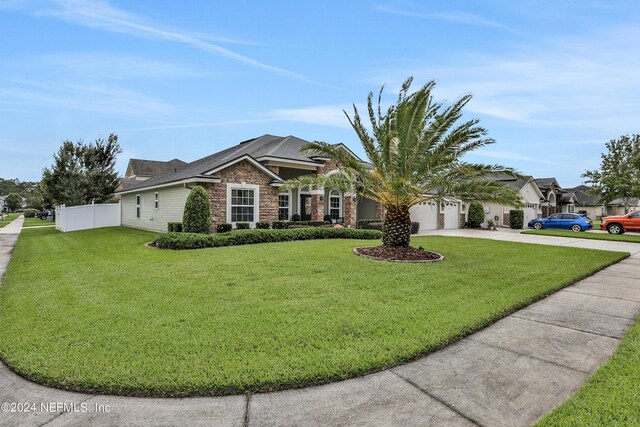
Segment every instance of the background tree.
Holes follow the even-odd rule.
[[[57,204],[76,205],[88,204],[92,202],[101,203],[110,199],[118,186],[119,179],[115,169],[115,163],[117,155],[122,152],[115,135],[111,134],[106,141],[99,139],[93,144],[86,144],[81,141],[76,143],[69,141],[64,141],[54,158],[54,162],[52,166],[43,170],[42,186],[44,190],[44,197]]]
[[[394,247],[409,247],[411,225],[409,209],[413,206],[428,200],[444,201],[451,200],[474,200],[495,202],[517,207],[521,205],[519,194],[506,184],[491,178],[495,174],[519,176],[513,169],[497,165],[486,165],[467,162],[463,160],[464,155],[496,141],[486,137],[486,130],[478,125],[479,120],[474,119],[458,124],[463,108],[471,99],[471,95],[464,95],[451,105],[446,106],[433,100],[432,91],[436,83],[431,81],[415,92],[408,93],[413,78],[409,78],[402,86],[397,102],[383,113],[381,106],[382,88],[379,94],[376,108],[373,103],[373,93],[369,94],[367,105],[371,131],[366,128],[355,105],[353,118],[344,112],[361,142],[371,165],[366,165],[348,155],[343,149],[324,142],[316,142],[305,145],[304,150],[311,153],[318,153],[337,162],[342,173],[329,176],[305,176],[286,182],[284,188],[295,188],[321,186],[354,193],[377,202],[386,208],[383,232],[383,245]]]
[[[597,195],[602,203],[606,204],[615,199],[622,199],[625,206],[625,212],[629,212],[630,199],[634,197],[640,197],[640,135],[623,135],[617,139],[613,139],[606,143],[607,152],[601,154],[601,163],[599,169],[586,171],[582,176],[587,184],[591,185],[593,194]]]
[[[21,196],[17,193],[11,193],[6,197],[4,201],[5,205],[9,211],[15,211],[23,207],[23,200]]]

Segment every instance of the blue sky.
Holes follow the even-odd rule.
[[[386,84],[385,102],[393,102],[403,79],[413,75],[417,85],[436,79],[435,99],[447,101],[470,91],[474,96],[466,111],[466,118],[478,117],[497,143],[471,156],[469,160],[504,164],[536,177],[556,176],[564,187],[581,184],[580,173],[597,165],[605,142],[622,134],[639,132],[640,93],[640,3],[632,1],[379,1],[266,2],[136,1],[67,0],[51,1],[0,0],[0,177],[38,180],[63,139],[92,141],[116,132],[124,151],[117,164],[122,173],[130,157],[163,160],[175,158],[191,161],[247,139],[267,133],[344,143],[362,155],[358,141],[341,111],[353,103],[363,106],[368,92]]]

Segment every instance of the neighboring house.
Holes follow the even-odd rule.
[[[168,161],[162,161],[138,159],[130,159],[124,176],[118,189],[119,190],[128,188],[139,182],[170,172],[176,172],[185,167],[187,163],[179,159],[175,159]]]
[[[553,214],[562,212],[561,196],[563,192],[558,182],[555,178],[538,178],[540,179],[535,179],[535,181],[543,195],[543,200],[541,202],[541,211],[542,217],[547,217]]]
[[[441,202],[439,205],[436,201],[424,202],[410,209],[412,221],[420,222],[420,230],[450,229],[455,228],[464,228],[466,221],[467,208],[471,201],[452,201]],[[525,176],[521,178],[516,178],[504,176],[495,176],[495,180],[504,182],[519,191],[522,201],[525,220],[525,224],[532,219],[538,218],[541,214],[540,203],[543,196],[534,179],[530,176]],[[513,207],[495,203],[484,202],[483,206],[485,211],[485,222],[491,220],[498,226],[509,226],[510,211]]]
[[[591,193],[591,187],[585,185],[581,185],[576,187],[563,189],[564,193],[561,199],[567,203],[563,208],[563,212],[581,212],[586,213],[589,218],[594,219],[601,217],[605,212],[603,204],[599,202],[599,197]]]
[[[598,196],[591,193],[591,187],[585,185],[581,185],[573,188],[562,189],[563,193],[561,199],[563,212],[586,212],[589,217],[593,219],[598,219],[604,216],[617,215],[625,215],[625,202],[621,199],[616,199],[606,204],[601,203]],[[629,210],[640,210],[640,199],[632,197],[629,201]]]
[[[4,212],[3,213],[8,211],[7,207],[5,205],[5,200],[6,196],[0,196],[0,212]]]
[[[290,220],[294,214],[299,214],[302,220],[321,220],[329,214],[335,222],[343,222],[346,226],[355,227],[357,219],[372,218],[382,218],[382,208],[373,201],[356,198],[354,194],[345,194],[324,189],[280,191],[280,186],[286,180],[309,174],[327,175],[339,173],[335,163],[318,155],[302,154],[301,147],[309,142],[293,136],[284,137],[269,135],[262,135],[211,155],[142,181],[127,183],[126,187],[117,192],[121,197],[122,225],[158,231],[167,231],[167,222],[181,222],[187,195],[194,186],[201,185],[208,191],[211,204],[212,228],[221,223],[249,222],[254,228],[256,222],[271,222],[279,220]],[[336,144],[356,159],[363,161],[343,144]]]

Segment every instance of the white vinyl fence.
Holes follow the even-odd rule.
[[[94,204],[81,206],[67,207],[63,205],[56,207],[55,214],[56,229],[65,232],[105,227],[121,226],[121,216],[120,203],[114,203],[112,204]]]

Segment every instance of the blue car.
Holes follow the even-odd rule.
[[[593,226],[592,222],[585,214],[563,213],[558,213],[545,218],[541,218],[532,220],[528,223],[528,227],[538,230],[545,228],[571,230],[575,232],[590,230]]]

